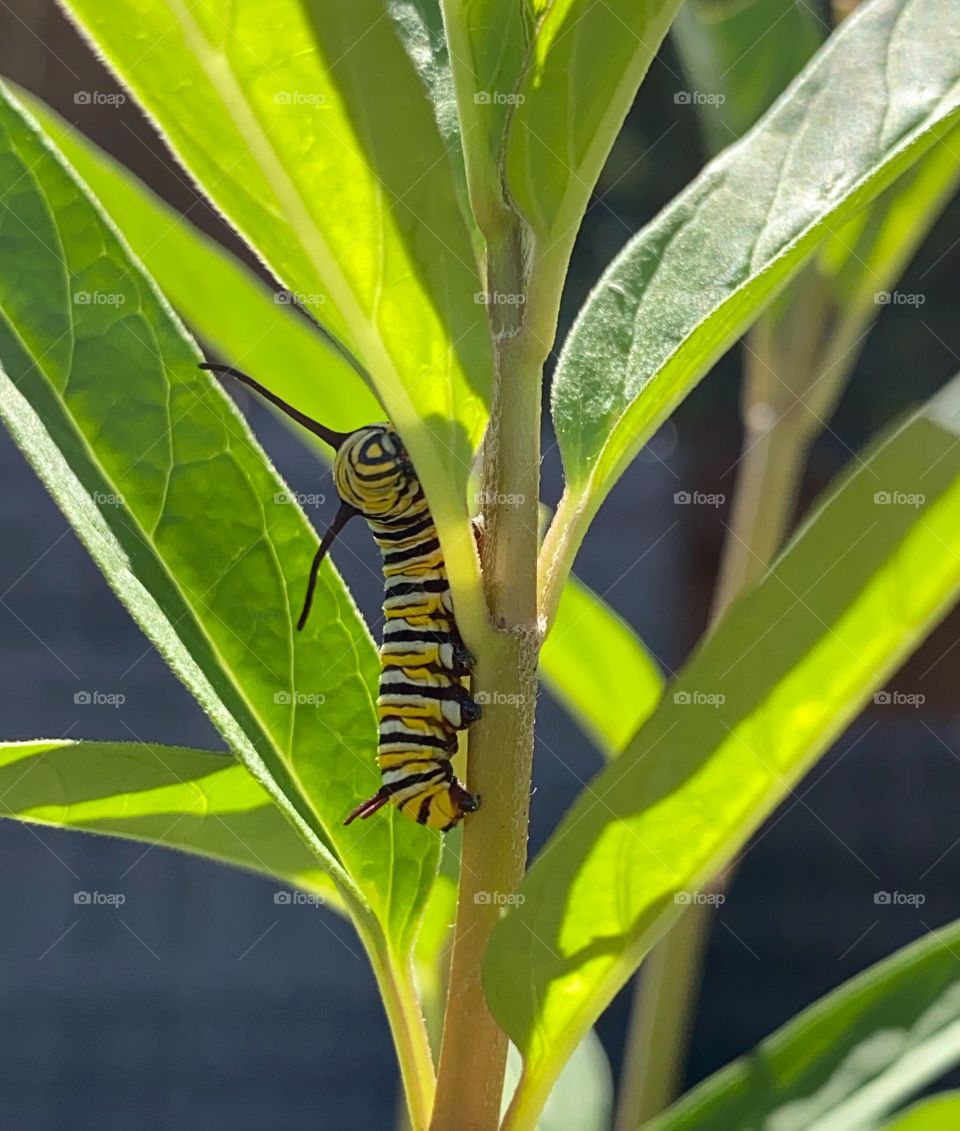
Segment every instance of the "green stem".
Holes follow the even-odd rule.
[[[427,1131],[435,1093],[435,1071],[426,1027],[420,1007],[411,965],[400,961],[389,950],[378,927],[366,932],[358,920],[358,930],[363,938],[377,981],[398,1059],[410,1123],[411,1131]]]
[[[754,422],[745,428],[743,453],[714,601],[710,627],[717,622],[737,595],[754,585],[767,569],[781,545],[793,515],[797,491],[811,436],[807,422],[788,413],[778,419],[764,421],[770,406],[763,405],[754,410]]]
[[[700,968],[709,930],[709,916],[701,913],[703,905],[694,905],[684,913],[646,960],[636,987],[626,1046],[623,1077],[615,1127],[615,1131],[634,1131],[669,1105],[680,1090],[691,1019],[699,986]]]
[[[556,617],[561,594],[572,569],[573,562],[582,540],[582,533],[592,516],[581,513],[591,493],[585,488],[574,494],[569,489],[565,490],[545,534],[539,557],[540,618],[545,631],[549,631]]]
[[[547,349],[527,325],[531,312],[520,303],[501,302],[489,307],[497,361],[497,380],[484,452],[481,502],[484,521],[481,554],[485,592],[492,626],[478,650],[472,685],[484,704],[482,717],[470,732],[467,787],[482,798],[481,809],[464,822],[459,893],[432,1131],[496,1131],[499,1121],[508,1040],[488,1011],[481,982],[481,962],[499,912],[498,898],[515,891],[525,870],[539,639],[536,598],[539,474],[539,435],[542,368]],[[488,239],[488,294],[523,295],[523,260],[516,229],[509,223],[498,239]]]
[[[793,515],[797,489],[811,439],[820,424],[777,372],[785,367],[785,359],[762,329],[754,334],[747,356],[743,406],[744,434],[741,461],[711,621],[712,629],[738,594],[755,584],[777,553]],[[629,1030],[616,1131],[634,1131],[668,1106],[679,1093],[687,1060],[690,1032],[713,915],[712,903],[692,904],[653,950],[638,981]],[[817,370],[807,357],[792,362],[809,379]],[[730,872],[710,886],[712,892],[721,893],[732,878]]]

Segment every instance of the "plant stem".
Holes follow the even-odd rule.
[[[396,1049],[411,1127],[415,1131],[427,1131],[435,1092],[435,1073],[426,1026],[420,1008],[411,966],[400,962],[388,949],[379,928],[364,931],[362,920],[357,919],[357,927],[362,936],[373,967]]]
[[[758,327],[747,353],[743,405],[744,434],[738,478],[709,629],[717,623],[732,601],[757,581],[777,553],[792,517],[798,484],[810,443],[820,424],[793,390],[796,386],[776,373],[787,366],[800,371],[799,385],[817,371],[812,358],[784,359],[773,338]],[[713,915],[713,904],[697,903],[687,908],[652,952],[645,965],[636,989],[625,1057],[622,1090],[615,1131],[634,1131],[669,1105],[680,1091],[687,1058],[691,1027]],[[732,877],[730,872],[710,885],[710,892],[722,893]]]
[[[450,978],[441,1046],[437,1096],[431,1131],[495,1131],[499,1121],[508,1040],[487,1009],[481,982],[481,962],[499,913],[498,897],[516,890],[525,870],[539,643],[536,578],[539,482],[539,436],[542,369],[547,347],[526,327],[522,303],[493,303],[488,307],[495,341],[496,381],[489,429],[485,441],[481,500],[484,522],[481,551],[485,593],[493,626],[478,652],[472,687],[485,700],[482,717],[470,732],[467,785],[483,799],[480,810],[464,822],[458,905],[451,956]],[[509,222],[499,238],[488,238],[488,295],[524,295],[522,258],[517,229]]]
[[[623,1078],[614,1131],[634,1131],[670,1104],[680,1088],[691,1017],[699,982],[700,968],[709,922],[700,905],[694,905],[685,912],[651,953],[643,967],[635,990],[625,1052]]]
[[[739,473],[711,616],[712,629],[737,595],[753,586],[764,573],[780,548],[792,517],[799,479],[804,466],[810,438],[810,430],[805,421],[788,414],[771,421],[765,420],[769,407],[765,405],[754,410],[754,421],[745,427],[741,468]]]

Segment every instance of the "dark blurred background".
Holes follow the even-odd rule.
[[[7,1127],[265,1127],[389,1128],[395,1107],[396,1071],[373,979],[348,926],[321,909],[275,905],[270,882],[160,849],[0,822],[0,1097]],[[960,620],[945,621],[890,686],[926,696],[923,708],[872,707],[857,721],[755,838],[717,923],[711,944],[688,1077],[695,1081],[741,1053],[815,998],[911,939],[960,915],[960,723],[955,686],[960,667]],[[223,749],[213,728],[128,617],[7,435],[0,433],[0,738],[66,737],[157,741]],[[578,558],[578,573],[635,627],[669,673],[682,663],[704,627],[723,537],[726,508],[674,506],[674,492],[697,489],[731,496],[740,438],[737,404],[740,356],[734,349],[692,395],[614,489]],[[954,281],[960,257],[960,206],[954,200],[921,250],[899,289],[926,295],[924,307],[885,306],[835,418],[814,449],[802,491],[801,512],[878,428],[929,394],[960,367],[960,337]],[[203,227],[239,252],[239,244],[196,195],[132,105],[76,105],[75,91],[116,89],[50,0],[0,0],[0,72],[36,92]],[[575,252],[559,337],[607,262],[697,171],[705,159],[694,107],[673,102],[681,66],[668,42],[653,67],[604,173]],[[541,699],[531,845],[536,851],[601,759],[546,693]],[[259,405],[245,398],[242,406],[293,488],[312,491],[319,469],[309,454]],[[351,528],[336,559],[365,612],[377,610],[381,595],[374,547],[362,529]],[[630,997],[624,992],[598,1026],[615,1071],[621,1055]],[[76,706],[73,694],[84,687],[123,692],[124,706]],[[560,462],[550,434],[545,435],[545,498],[559,495]],[[123,908],[76,906],[77,889],[125,893]],[[924,893],[923,907],[874,905],[877,889]]]

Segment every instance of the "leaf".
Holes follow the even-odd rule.
[[[331,881],[312,852],[245,767],[228,756],[160,744],[51,740],[0,743],[0,815],[30,823],[121,837],[185,851],[258,872],[310,892],[339,910],[341,902]]]
[[[824,386],[810,391],[818,411],[828,412],[859,352],[855,347],[882,306],[876,296],[893,286],[956,186],[960,171],[960,128],[955,128],[866,208],[828,236],[809,269],[819,278],[833,309],[817,312],[828,332],[823,350],[826,375],[811,383]],[[796,4],[784,6],[775,0],[756,0],[731,6],[711,0],[690,0],[681,10],[672,30],[689,76],[700,88],[696,104],[716,151],[750,128],[815,51],[826,26],[809,6]],[[793,332],[808,332],[810,311],[790,286],[767,317],[774,322],[791,319],[804,324]],[[779,332],[792,332],[784,325]]]
[[[592,191],[637,90],[681,2],[677,0],[534,0],[538,23],[507,130],[505,168],[510,197],[541,240],[545,254],[559,240],[567,257]]]
[[[317,604],[306,632],[293,631],[317,538],[220,388],[196,368],[200,356],[103,217],[9,99],[1,98],[0,114],[0,356],[10,376],[0,375],[0,416],[132,615],[203,706],[230,746],[313,847],[369,936],[371,908],[400,954],[409,948],[436,866],[438,839],[393,814],[359,830],[342,828],[343,814],[377,787],[373,698],[378,674],[376,649],[333,567],[322,569]]]
[[[954,1091],[940,1094],[918,1102],[891,1122],[884,1125],[883,1131],[954,1131],[960,1121],[960,1092]]]
[[[140,181],[40,101],[19,91],[18,95],[88,187],[168,299],[204,340],[290,403],[336,430],[348,430],[381,418],[382,411],[374,395],[350,365],[302,318],[286,292],[272,292],[247,268],[149,190]],[[330,449],[322,448],[326,460]]]
[[[955,128],[905,175],[899,179],[869,208],[860,213],[825,244],[817,263],[820,271],[831,280],[836,302],[847,312],[877,313],[879,292],[896,281],[931,225],[955,191],[960,175],[960,128]]]
[[[794,1018],[746,1055],[707,1079],[646,1127],[644,1131],[692,1131],[704,1128],[749,1128],[761,1131],[855,1131],[877,1126],[877,1120],[960,1062],[960,967],[957,960],[960,923],[933,931],[839,987]]]
[[[956,189],[960,176],[960,129],[958,125],[866,208],[828,237],[818,255],[796,276],[754,327],[751,349],[763,362],[751,368],[755,385],[749,397],[765,403],[776,420],[802,404],[807,428],[816,429],[831,417],[874,321],[887,303],[904,298],[918,306],[925,302],[925,294],[901,296],[895,289],[899,277]]]
[[[565,1064],[536,1125],[536,1131],[607,1131],[611,1124],[613,1105],[613,1081],[611,1069],[604,1049],[594,1030],[590,1030]],[[504,1111],[520,1077],[522,1062],[516,1048],[511,1043],[508,1047],[507,1071],[504,1086]]]
[[[581,724],[607,757],[618,755],[653,710],[662,694],[664,679],[656,662],[630,627],[600,598],[571,575],[561,597],[557,616],[541,652],[540,661],[542,677],[550,690]]]
[[[519,887],[522,901],[495,926],[485,963],[485,985],[492,1013],[525,1056],[525,1077],[518,1094],[517,1127],[526,1127],[564,1059],[683,907],[674,895],[695,890],[717,874],[960,593],[960,377],[922,409],[866,454],[803,528],[759,586],[734,605],[676,681],[627,751],[590,781]]]
[[[868,208],[863,210],[826,241],[814,264],[838,313],[828,356],[841,360],[845,351],[887,304],[893,287],[938,216],[955,192],[960,178],[960,127],[956,127],[890,187]]]
[[[780,0],[748,0],[744,3],[728,3],[723,0],[688,0],[680,9],[671,30],[688,79],[697,89],[678,92],[675,98],[696,110],[702,122],[710,151],[715,154],[746,132],[780,95],[787,84],[807,64],[830,30],[814,9],[802,3],[784,3]]]
[[[558,584],[557,558],[569,563],[602,499],[642,445],[704,373],[827,237],[934,145],[960,117],[960,31],[949,18],[947,0],[871,0],[847,20],[778,103],[743,140],[716,159],[668,208],[631,242],[609,268],[578,317],[560,357],[553,387],[553,414],[568,485],[544,546],[546,570]]]
[[[955,127],[877,198],[827,237],[817,255],[790,283],[756,325],[748,348],[760,364],[748,368],[755,385],[748,390],[748,401],[765,404],[774,420],[795,411],[798,400],[806,409],[802,424],[812,436],[830,416],[859,355],[866,333],[903,270],[955,188],[960,168],[960,128]],[[673,27],[689,76],[706,94],[697,104],[715,148],[720,148],[751,126],[811,55],[825,26],[808,5],[782,5],[765,0],[732,7],[690,0]]]
[[[336,5],[279,0],[267,7],[257,0],[118,0],[107,9],[97,0],[70,0],[67,7],[162,130],[174,153],[282,283],[320,309],[323,321],[365,364],[389,415],[404,437],[436,516],[459,602],[458,612],[470,625],[481,623],[478,567],[467,520],[466,485],[473,452],[484,429],[491,377],[491,343],[471,241],[457,202],[453,176],[426,92],[379,0],[359,0]]]
[[[501,173],[507,123],[516,100],[516,94],[534,27],[539,0],[440,0],[451,62],[471,205],[481,230],[487,235],[498,225],[498,213],[507,207]]]
[[[453,74],[443,20],[440,0],[387,0],[388,11],[395,24],[400,39],[425,87],[452,166],[457,195],[469,230],[477,236],[470,209]],[[478,262],[480,258],[480,248],[475,244]]]

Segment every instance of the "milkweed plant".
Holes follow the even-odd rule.
[[[948,609],[960,588],[960,379],[873,440],[796,527],[793,502],[808,448],[828,421],[869,329],[955,187],[960,167],[960,29],[951,0],[872,0],[826,13],[776,0],[720,8],[700,0],[410,0],[63,0],[67,12],[155,127],[176,160],[263,265],[259,274],[209,239],[31,94],[0,87],[0,410],[7,428],[132,616],[215,725],[230,753],[89,739],[4,743],[1,756],[25,771],[3,802],[6,817],[151,841],[266,874],[350,920],[370,960],[395,1048],[409,1125],[417,1131],[680,1128],[958,1126],[960,1099],[942,1093],[902,1117],[896,1112],[960,1057],[959,925],[939,930],[826,997],[747,1056],[677,1100],[708,920],[744,843]],[[709,633],[669,684],[632,629],[570,572],[593,518],[631,461],[712,365],[743,336],[743,451]],[[406,546],[437,585],[394,579],[411,661],[382,671],[404,682],[399,706],[384,705],[380,656],[331,556],[319,564],[309,619],[296,629],[319,539],[230,398],[229,379],[200,367],[207,359],[244,373],[275,398],[339,435],[381,423],[398,491],[420,491],[428,540]],[[674,100],[691,108],[712,156],[689,185],[623,247],[598,280],[563,341],[555,341],[567,264],[595,183],[655,54],[670,29],[681,64]],[[605,760],[529,866],[526,843],[539,678],[593,737]],[[642,965],[615,1112],[592,1025]],[[546,412],[563,460],[563,495],[541,522],[541,427]],[[437,703],[461,696],[476,712],[440,725]],[[28,769],[39,761],[57,773],[56,805]],[[389,770],[384,717],[406,731]],[[319,484],[335,451],[314,437]],[[544,366],[557,347],[545,411]]]

